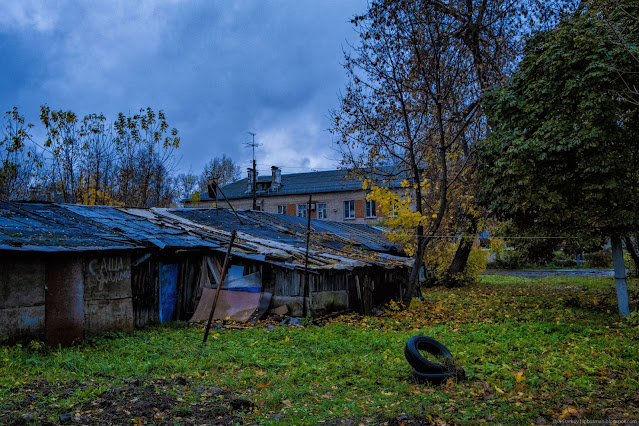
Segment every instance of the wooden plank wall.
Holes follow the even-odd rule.
[[[202,260],[202,256],[191,256],[187,257],[182,257],[178,263],[178,293],[176,315],[177,319],[185,321],[191,318],[199,301],[201,295],[200,280],[200,275]]]
[[[309,274],[309,293],[328,291],[347,291],[349,295],[349,308],[356,311],[369,310],[371,306],[380,306],[393,299],[398,300],[401,296],[401,292],[408,278],[408,269],[387,270],[381,267],[366,267],[353,270],[326,270]],[[153,257],[132,268],[133,308],[136,328],[149,323],[158,321],[158,298],[157,257]],[[293,270],[280,267],[267,263],[236,258],[231,260],[231,264],[244,266],[244,276],[261,270],[263,281],[263,290],[276,296],[284,296],[301,297],[305,278],[304,270]],[[195,253],[171,258],[173,262],[178,263],[178,295],[176,319],[187,320],[192,316],[201,295],[200,282],[203,254]],[[220,265],[224,262],[223,254],[210,254]],[[359,279],[359,293],[356,283]]]
[[[133,302],[134,323],[135,327],[139,328],[149,323],[155,322],[159,321],[158,302],[159,293],[157,267],[157,263],[153,258],[149,258],[138,265],[132,267],[132,275],[131,279]]]

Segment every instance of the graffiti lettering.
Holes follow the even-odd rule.
[[[91,275],[96,281],[98,285],[98,289],[102,291],[105,284],[117,282],[131,277],[131,273],[130,269],[125,267],[125,263],[123,257],[106,257],[101,259],[94,259],[89,262],[88,268]]]

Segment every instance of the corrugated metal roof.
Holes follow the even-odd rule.
[[[87,220],[61,205],[53,204],[29,203],[12,203],[0,201],[0,249],[5,250],[38,251],[72,251],[95,250],[131,249],[139,247],[135,242],[95,223]]]
[[[298,247],[305,246],[307,222],[307,218],[288,215],[280,215],[256,211],[238,210],[239,219],[228,209],[185,209],[173,209],[172,213],[199,223],[203,223],[217,228],[229,230],[235,229],[265,238],[281,241]],[[368,250],[383,252],[397,252],[398,248],[388,241],[383,232],[372,226],[311,219],[311,229],[315,238],[322,238],[323,245],[337,249],[342,249],[346,246],[358,246]]]
[[[289,268],[302,268],[304,264],[307,219],[252,211],[239,211],[237,217],[227,209],[141,209],[114,207],[16,202],[0,202],[0,250],[7,251],[59,252],[78,251],[150,249],[207,249],[225,252],[232,229],[238,232],[232,255],[272,263]],[[388,242],[382,232],[370,226],[311,220],[310,269],[347,269],[370,265],[388,267],[407,266],[410,261],[406,258],[388,254],[396,252],[396,248]]]

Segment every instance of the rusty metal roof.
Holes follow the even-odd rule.
[[[289,268],[303,268],[306,246],[306,219],[251,211],[238,211],[237,216],[227,209],[149,209],[45,203],[7,202],[0,201],[0,251],[62,252],[147,249],[152,250],[213,250],[222,252],[226,250],[232,229],[238,231],[232,254],[239,257],[277,264]],[[395,255],[399,252],[385,237],[382,231],[366,225],[345,224],[311,219],[310,269],[348,269],[373,265],[390,268],[408,266],[408,258]]]

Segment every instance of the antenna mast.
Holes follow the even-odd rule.
[[[246,132],[252,136],[252,142],[245,145],[252,147],[252,157],[253,161],[252,176],[252,210],[257,210],[256,189],[256,177],[257,173],[256,168],[255,151],[255,147],[260,145],[255,144],[255,137],[256,133],[252,132]]]

